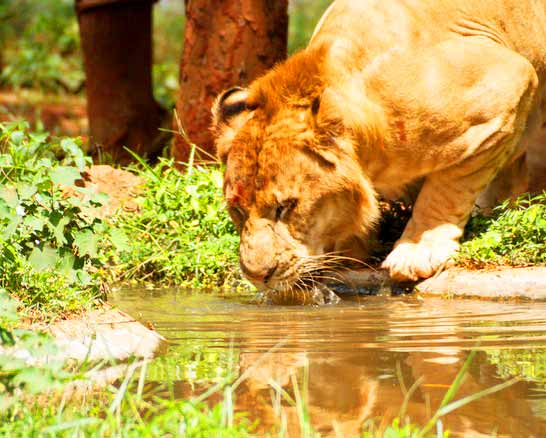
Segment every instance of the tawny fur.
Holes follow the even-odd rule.
[[[491,203],[525,189],[524,184],[501,180],[522,178],[526,150],[544,151],[544,123],[546,64],[546,2],[513,0],[469,2],[464,0],[360,1],[336,0],[322,18],[308,47],[253,83],[249,88],[219,97],[213,111],[218,154],[226,163],[225,194],[233,217],[241,233],[240,262],[247,276],[259,286],[274,288],[303,287],[301,279],[317,281],[320,272],[343,264],[341,252],[355,247],[348,243],[364,239],[378,218],[377,195],[393,199],[418,178],[425,180],[404,234],[382,266],[396,279],[411,280],[428,277],[447,264],[457,249],[462,230],[481,192],[499,175],[481,201]]]

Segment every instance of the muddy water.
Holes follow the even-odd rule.
[[[523,379],[506,389],[473,402],[444,417],[443,426],[453,432],[452,436],[494,436],[538,437],[546,435],[546,303],[516,304],[463,300],[422,299],[414,296],[385,297],[379,296],[353,297],[331,306],[282,307],[256,303],[252,297],[233,297],[176,290],[148,291],[140,290],[114,292],[111,301],[143,322],[149,322],[173,343],[166,357],[149,369],[152,380],[172,382],[176,394],[182,397],[201,392],[230,375],[244,377],[235,392],[236,409],[247,411],[260,422],[259,431],[284,428],[290,436],[301,436],[297,407],[292,406],[289,399],[296,399],[298,394],[305,399],[313,428],[324,436],[358,436],[362,426],[368,427],[372,418],[376,426],[385,426],[400,413],[407,391],[417,382],[416,390],[408,399],[406,413],[414,422],[424,424],[438,407],[445,393],[472,349],[479,350],[455,399],[477,393],[516,376]]]

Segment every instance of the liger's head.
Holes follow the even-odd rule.
[[[249,89],[233,88],[219,95],[213,108],[213,126],[219,158],[225,163],[224,193],[229,212],[240,235],[240,264],[244,275],[260,289],[284,290],[297,289],[324,277],[324,272],[340,266],[348,242],[365,236],[378,216],[378,210],[373,191],[361,167],[355,133],[344,124],[339,98],[321,78],[320,68],[302,56],[296,56],[253,84]]]

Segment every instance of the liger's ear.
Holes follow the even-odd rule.
[[[238,131],[249,119],[251,113],[256,107],[249,103],[249,93],[247,89],[239,87],[233,87],[221,93],[216,99],[212,107],[212,124],[211,129],[216,139],[215,143],[218,157],[222,162],[226,162],[233,141]]]
[[[248,90],[240,87],[234,87],[220,93],[216,99],[212,107],[213,126],[211,127],[216,131],[223,125],[229,125],[231,120],[245,111],[251,109],[248,102]]]

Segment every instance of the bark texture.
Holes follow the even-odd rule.
[[[211,120],[210,109],[216,95],[226,88],[237,85],[246,85],[286,57],[288,15],[287,14],[287,0],[188,0],[186,4],[185,44],[181,61],[180,78],[180,91],[176,107],[182,126],[190,140],[209,154],[196,151],[197,158],[210,161],[210,156],[215,154],[213,142],[209,129]],[[178,161],[187,162],[191,147],[182,135],[176,135],[173,144],[173,155]],[[174,131],[179,130],[175,120]]]
[[[77,3],[82,48],[84,56],[86,77],[87,105],[90,129],[90,152],[96,155],[101,151],[122,163],[129,161],[131,157],[123,148],[124,146],[134,150],[138,153],[152,155],[157,148],[156,139],[162,113],[160,108],[153,98],[151,70],[152,60],[151,29],[151,15],[152,1],[109,2],[83,1]]]

